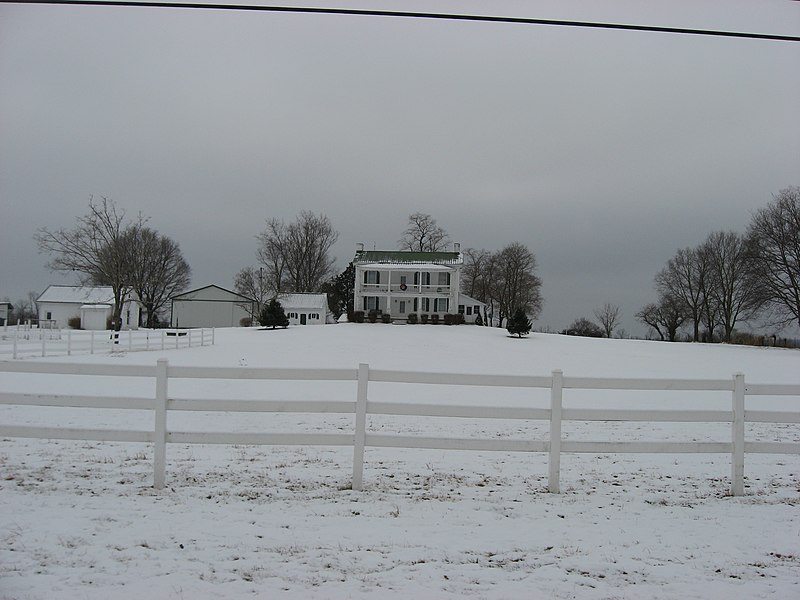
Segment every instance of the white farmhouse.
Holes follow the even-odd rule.
[[[375,311],[381,314],[389,314],[395,320],[405,321],[410,313],[433,315],[456,314],[459,307],[459,288],[463,258],[459,244],[455,244],[453,252],[371,251],[364,251],[363,244],[359,244],[353,262],[355,269],[354,310],[368,312]]]
[[[66,328],[70,319],[80,318],[80,328],[88,330],[104,330],[109,328],[109,322],[113,314],[114,302],[114,294],[111,286],[99,286],[95,287],[51,285],[36,300],[40,327]],[[132,291],[127,299],[123,304],[121,316],[123,329],[138,329],[140,310],[138,299]]]
[[[178,328],[207,327],[237,327],[241,325],[244,319],[249,319],[255,302],[253,299],[215,285],[209,285],[176,295],[171,298],[171,326]]]
[[[330,314],[327,299],[327,294],[321,293],[288,293],[286,294],[280,294],[277,299],[283,309],[286,316],[289,320],[289,325],[317,325],[326,323]]]

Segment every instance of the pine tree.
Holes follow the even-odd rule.
[[[280,302],[273,298],[262,310],[259,316],[259,321],[262,326],[274,329],[277,327],[281,327],[285,328],[289,326],[289,321],[285,314]]]
[[[517,308],[507,323],[507,330],[512,335],[518,335],[519,338],[530,333],[532,325],[525,312],[522,308]]]

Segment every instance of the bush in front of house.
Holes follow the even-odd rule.
[[[444,315],[443,321],[445,325],[459,325],[465,323],[464,315],[460,313],[453,314],[449,313]]]
[[[251,327],[252,325],[252,318],[250,317],[245,317],[241,319],[240,318],[239,325],[241,327]]]
[[[80,317],[72,317],[68,319],[67,323],[69,328],[74,329],[81,329],[81,321]]]
[[[422,324],[427,324],[429,320],[429,315],[424,313],[420,315],[420,320]]]
[[[418,315],[415,313],[409,313],[407,316],[407,323],[410,324],[417,324],[418,322]]]
[[[431,315],[431,323],[434,325],[438,325],[440,321],[440,315],[436,313],[435,313]]]
[[[386,313],[381,314],[381,319],[382,323],[386,324],[390,324],[392,322],[392,318],[390,314]]]
[[[378,318],[378,312],[374,310],[369,311],[369,312],[367,317],[370,323],[376,323]]]
[[[364,323],[365,313],[362,311],[349,311],[348,314],[348,321],[352,323]]]

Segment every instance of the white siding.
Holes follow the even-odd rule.
[[[172,306],[172,316],[171,323],[173,327],[187,328],[192,327],[238,327],[242,318],[248,318],[250,314],[240,305],[231,301],[182,300],[174,299]]]

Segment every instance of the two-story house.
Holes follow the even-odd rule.
[[[365,251],[362,244],[358,244],[353,263],[355,270],[354,307],[356,311],[387,313],[395,320],[406,320],[409,313],[442,315],[458,312],[460,277],[464,259],[459,244],[454,244],[454,252]]]

